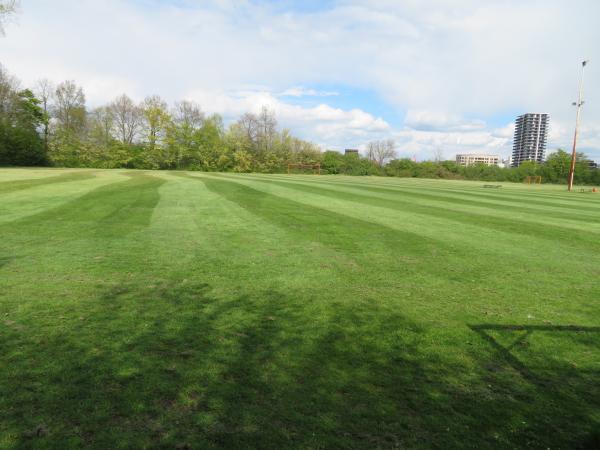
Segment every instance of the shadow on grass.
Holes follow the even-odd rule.
[[[473,377],[459,364],[423,349],[425,331],[398,312],[379,305],[377,301],[330,304],[325,311],[315,298],[295,299],[274,290],[219,299],[205,283],[183,280],[143,285],[103,286],[97,298],[86,302],[86,309],[59,317],[47,317],[32,329],[15,323],[0,329],[0,440],[6,448],[452,448],[555,447],[572,448],[582,443],[580,432],[551,436],[540,431],[564,420],[584,431],[591,429],[593,398],[553,406],[554,393],[537,390],[528,403],[529,387],[500,378],[493,382],[501,391],[487,389],[490,380],[485,372]],[[512,427],[525,416],[530,427]],[[490,355],[479,355],[482,365]],[[534,411],[547,408],[539,418]],[[587,383],[574,388],[594,388]]]
[[[527,354],[527,350],[519,352],[515,350],[529,348],[528,340],[533,338],[535,333],[548,333],[569,343],[572,354],[576,345],[585,345],[586,359],[598,358],[599,354],[598,350],[600,342],[600,327],[594,326],[562,325],[523,325],[479,324],[468,327],[491,345],[496,357],[494,364],[489,366],[492,373],[498,372],[498,367],[503,365],[512,369],[512,375],[517,375],[533,388],[532,399],[540,405],[550,405],[562,409],[563,415],[555,418],[552,422],[538,429],[536,433],[551,433],[555,446],[562,441],[568,442],[568,435],[578,434],[579,438],[569,443],[565,448],[575,448],[596,449],[600,448],[600,423],[593,419],[600,410],[600,370],[594,368],[588,369],[577,368],[574,362],[567,366],[564,359],[560,360],[561,364],[553,361],[555,354],[545,358],[550,364],[538,361],[532,369],[527,362],[523,362],[515,353]],[[488,378],[507,390],[506,380],[501,376],[492,376]],[[540,416],[546,412],[540,411]]]
[[[600,327],[581,326],[573,325],[509,325],[487,324],[481,324],[479,325],[470,325],[469,328],[490,344],[500,357],[521,374],[524,378],[541,387],[545,386],[544,380],[536,375],[530,370],[511,353],[511,350],[518,345],[524,345],[534,331],[549,332],[594,333],[600,333]],[[489,333],[493,331],[502,332],[522,332],[510,345],[506,346],[502,345]]]

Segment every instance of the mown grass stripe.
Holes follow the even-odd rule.
[[[575,223],[562,223],[561,226],[534,219],[528,220],[522,215],[517,218],[506,219],[492,210],[483,211],[472,208],[463,208],[438,202],[425,202],[418,203],[418,197],[413,199],[398,198],[391,200],[354,192],[345,192],[329,188],[292,182],[260,181],[269,184],[274,184],[287,188],[299,190],[307,193],[338,199],[405,212],[407,211],[430,217],[443,218],[456,224],[490,228],[494,230],[508,233],[525,235],[534,238],[542,238],[554,241],[568,241],[570,245],[586,248],[598,248],[600,243],[594,229],[590,225],[589,234],[572,233],[566,225],[574,227],[578,230],[585,230],[585,226]]]
[[[495,193],[483,190],[480,185],[459,188],[452,185],[448,186],[442,191],[429,183],[424,184],[414,179],[404,180],[394,183],[371,182],[344,179],[338,181],[332,177],[318,176],[300,178],[304,181],[337,185],[358,186],[373,189],[419,192],[427,192],[433,195],[447,196],[452,195],[463,195],[469,198],[478,197],[492,201],[505,200],[525,205],[539,205],[544,208],[549,207],[580,211],[584,208],[595,214],[600,207],[600,196],[595,197],[591,194],[584,199],[577,193],[563,195],[553,194],[547,194],[551,201],[539,200],[542,196],[539,191],[532,191],[519,185],[510,187],[501,193]],[[284,181],[290,176],[268,175],[263,177],[267,179],[275,178]]]
[[[126,175],[120,172],[98,171],[93,178],[65,183],[53,183],[46,185],[42,185],[34,188],[14,191],[3,195],[0,202],[0,224],[18,220],[31,215],[38,214],[43,211],[54,208],[84,195],[93,189],[110,184],[114,182],[121,181],[128,179]]]
[[[346,216],[363,218],[386,226],[396,230],[406,230],[419,235],[424,235],[434,239],[442,238],[450,244],[454,252],[471,254],[467,264],[476,273],[475,267],[481,263],[487,268],[487,277],[495,271],[498,276],[504,273],[516,273],[543,270],[543,276],[537,275],[547,285],[563,291],[564,285],[555,285],[554,281],[561,278],[566,260],[573,271],[577,270],[582,279],[598,275],[598,268],[593,265],[592,260],[597,259],[595,251],[587,246],[571,245],[567,243],[549,246],[549,240],[533,237],[522,239],[519,234],[503,232],[464,223],[459,228],[444,219],[400,210],[393,210],[365,204],[359,207],[351,202],[330,198],[325,202],[322,196],[299,192],[286,188],[258,184],[249,184],[256,189],[262,190],[272,195],[314,206],[331,210]],[[230,182],[249,183],[249,180],[234,179]],[[446,269],[451,276],[455,269],[451,266]],[[466,262],[460,262],[457,266],[462,266]],[[527,275],[523,275],[523,280],[527,279]],[[539,253],[542,248],[544,253]]]
[[[49,227],[52,231],[54,236],[61,235],[77,238],[93,232],[101,233],[126,233],[138,227],[147,225],[154,207],[158,200],[158,188],[165,181],[143,173],[128,173],[127,178],[94,188],[82,195],[57,206],[19,219],[5,224],[0,224],[0,229],[10,230],[17,228],[21,233],[28,229],[38,230],[42,227]]]
[[[577,270],[578,278],[584,280],[598,270],[591,267],[589,258],[594,257],[592,252],[586,259],[579,248],[568,251],[563,248],[556,248],[551,257],[563,257],[562,261],[557,260],[550,264],[547,258],[541,258],[537,250],[542,245],[547,245],[546,241],[531,240],[515,247],[513,242],[493,242],[498,233],[492,233],[484,239],[490,243],[489,248],[480,247],[482,242],[473,240],[470,234],[458,234],[465,240],[451,239],[452,233],[447,231],[439,233],[434,239],[445,236],[447,244],[440,241],[440,249],[434,251],[435,256],[423,270],[434,277],[428,281],[430,288],[446,283],[485,279],[495,286],[503,286],[494,293],[486,292],[485,297],[487,301],[498,301],[505,305],[505,301],[528,284],[528,274],[534,273],[540,285],[536,294],[542,298],[567,297],[573,292],[569,287],[558,281],[564,270],[564,263],[567,258],[573,271]],[[258,208],[264,207],[269,212],[279,202],[291,200],[292,210],[283,210],[292,219],[297,217],[298,226],[302,226],[303,209],[306,204],[296,205],[297,201],[278,190],[264,191],[255,201]],[[223,180],[230,184],[239,184],[248,190],[247,196],[257,196],[253,192],[263,190],[260,185],[248,185],[242,180]],[[349,240],[370,242],[360,230],[356,233],[347,235]],[[393,272],[396,266],[393,260],[388,264],[387,262],[377,267],[386,267]],[[342,222],[354,219],[343,211],[339,220]],[[364,254],[379,254],[375,249],[369,250],[363,249]],[[544,303],[543,308],[554,308],[553,303]],[[389,228],[392,234],[398,231],[398,226]],[[221,180],[218,176],[210,175],[205,178]],[[589,292],[592,286],[582,287],[583,292]],[[401,260],[405,264],[416,264],[412,261]],[[321,231],[328,234],[332,232],[326,228]],[[387,246],[393,249],[394,245],[388,242]],[[341,210],[335,207],[336,215]],[[441,250],[448,244],[447,251]],[[479,231],[479,237],[485,235]],[[323,210],[322,205],[316,209]],[[312,208],[308,213],[310,218]],[[257,211],[252,207],[251,212]]]
[[[95,176],[93,171],[84,171],[80,172],[76,172],[41,178],[37,178],[22,180],[4,181],[0,182],[0,195],[13,192],[47,185],[55,183],[64,183],[80,181],[93,178]]]
[[[524,196],[536,199],[548,197],[554,202],[558,201],[566,205],[578,204],[587,205],[599,208],[600,204],[597,196],[591,195],[582,195],[578,192],[568,193],[565,188],[554,185],[547,185],[530,187],[515,183],[502,183],[503,188],[502,192],[494,192],[482,189],[483,182],[443,180],[445,186],[443,192],[450,191],[469,193],[476,195],[505,197],[513,194],[518,199]],[[347,183],[392,188],[437,189],[435,184],[441,181],[410,178],[351,177],[343,176],[304,176],[297,179],[311,180],[325,180],[332,183]],[[289,178],[289,175],[268,175],[276,177]]]
[[[529,215],[540,215],[564,220],[568,223],[600,223],[600,216],[598,212],[585,210],[580,207],[567,208],[543,206],[526,201],[522,202],[508,201],[497,199],[483,199],[467,194],[455,194],[441,193],[437,190],[405,189],[393,189],[364,185],[358,185],[350,183],[331,183],[319,180],[292,180],[279,177],[271,177],[259,176],[255,178],[268,182],[274,180],[285,183],[286,182],[300,183],[310,186],[339,187],[349,192],[361,192],[365,193],[372,192],[374,197],[382,194],[389,197],[395,194],[394,198],[414,197],[416,199],[428,199],[434,201],[430,204],[435,205],[444,202],[450,207],[454,205],[477,206],[488,209],[501,207],[500,211],[512,211]]]
[[[212,176],[197,177],[211,190],[270,223],[275,224],[286,232],[306,241],[322,243],[338,251],[343,251],[354,258],[362,259],[370,252],[375,252],[398,270],[398,275],[416,268],[412,265],[406,265],[401,255],[418,256],[422,259],[428,259],[428,255],[443,253],[447,256],[459,254],[461,250],[447,248],[441,241],[398,229],[391,229],[383,225],[351,217],[323,208],[319,208],[271,194],[244,184]],[[360,239],[352,239],[353,236],[360,236]]]

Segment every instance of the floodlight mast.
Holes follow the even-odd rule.
[[[568,180],[568,191],[571,191],[573,186],[574,175],[576,160],[576,149],[580,120],[581,108],[584,103],[582,96],[583,96],[583,90],[584,70],[589,60],[582,61],[582,63],[580,83],[579,88],[579,92],[578,101],[573,103],[573,106],[577,106],[576,121],[572,151],[572,155]]]

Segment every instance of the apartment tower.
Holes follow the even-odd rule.
[[[543,162],[546,146],[549,118],[548,114],[542,113],[528,113],[517,117],[515,124],[515,129],[513,150],[511,167],[517,167],[525,161]]]

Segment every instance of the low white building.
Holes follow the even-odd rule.
[[[480,154],[456,154],[456,163],[460,165],[467,166],[475,164],[484,164],[489,165],[498,166],[500,162],[500,158],[498,155]]]

